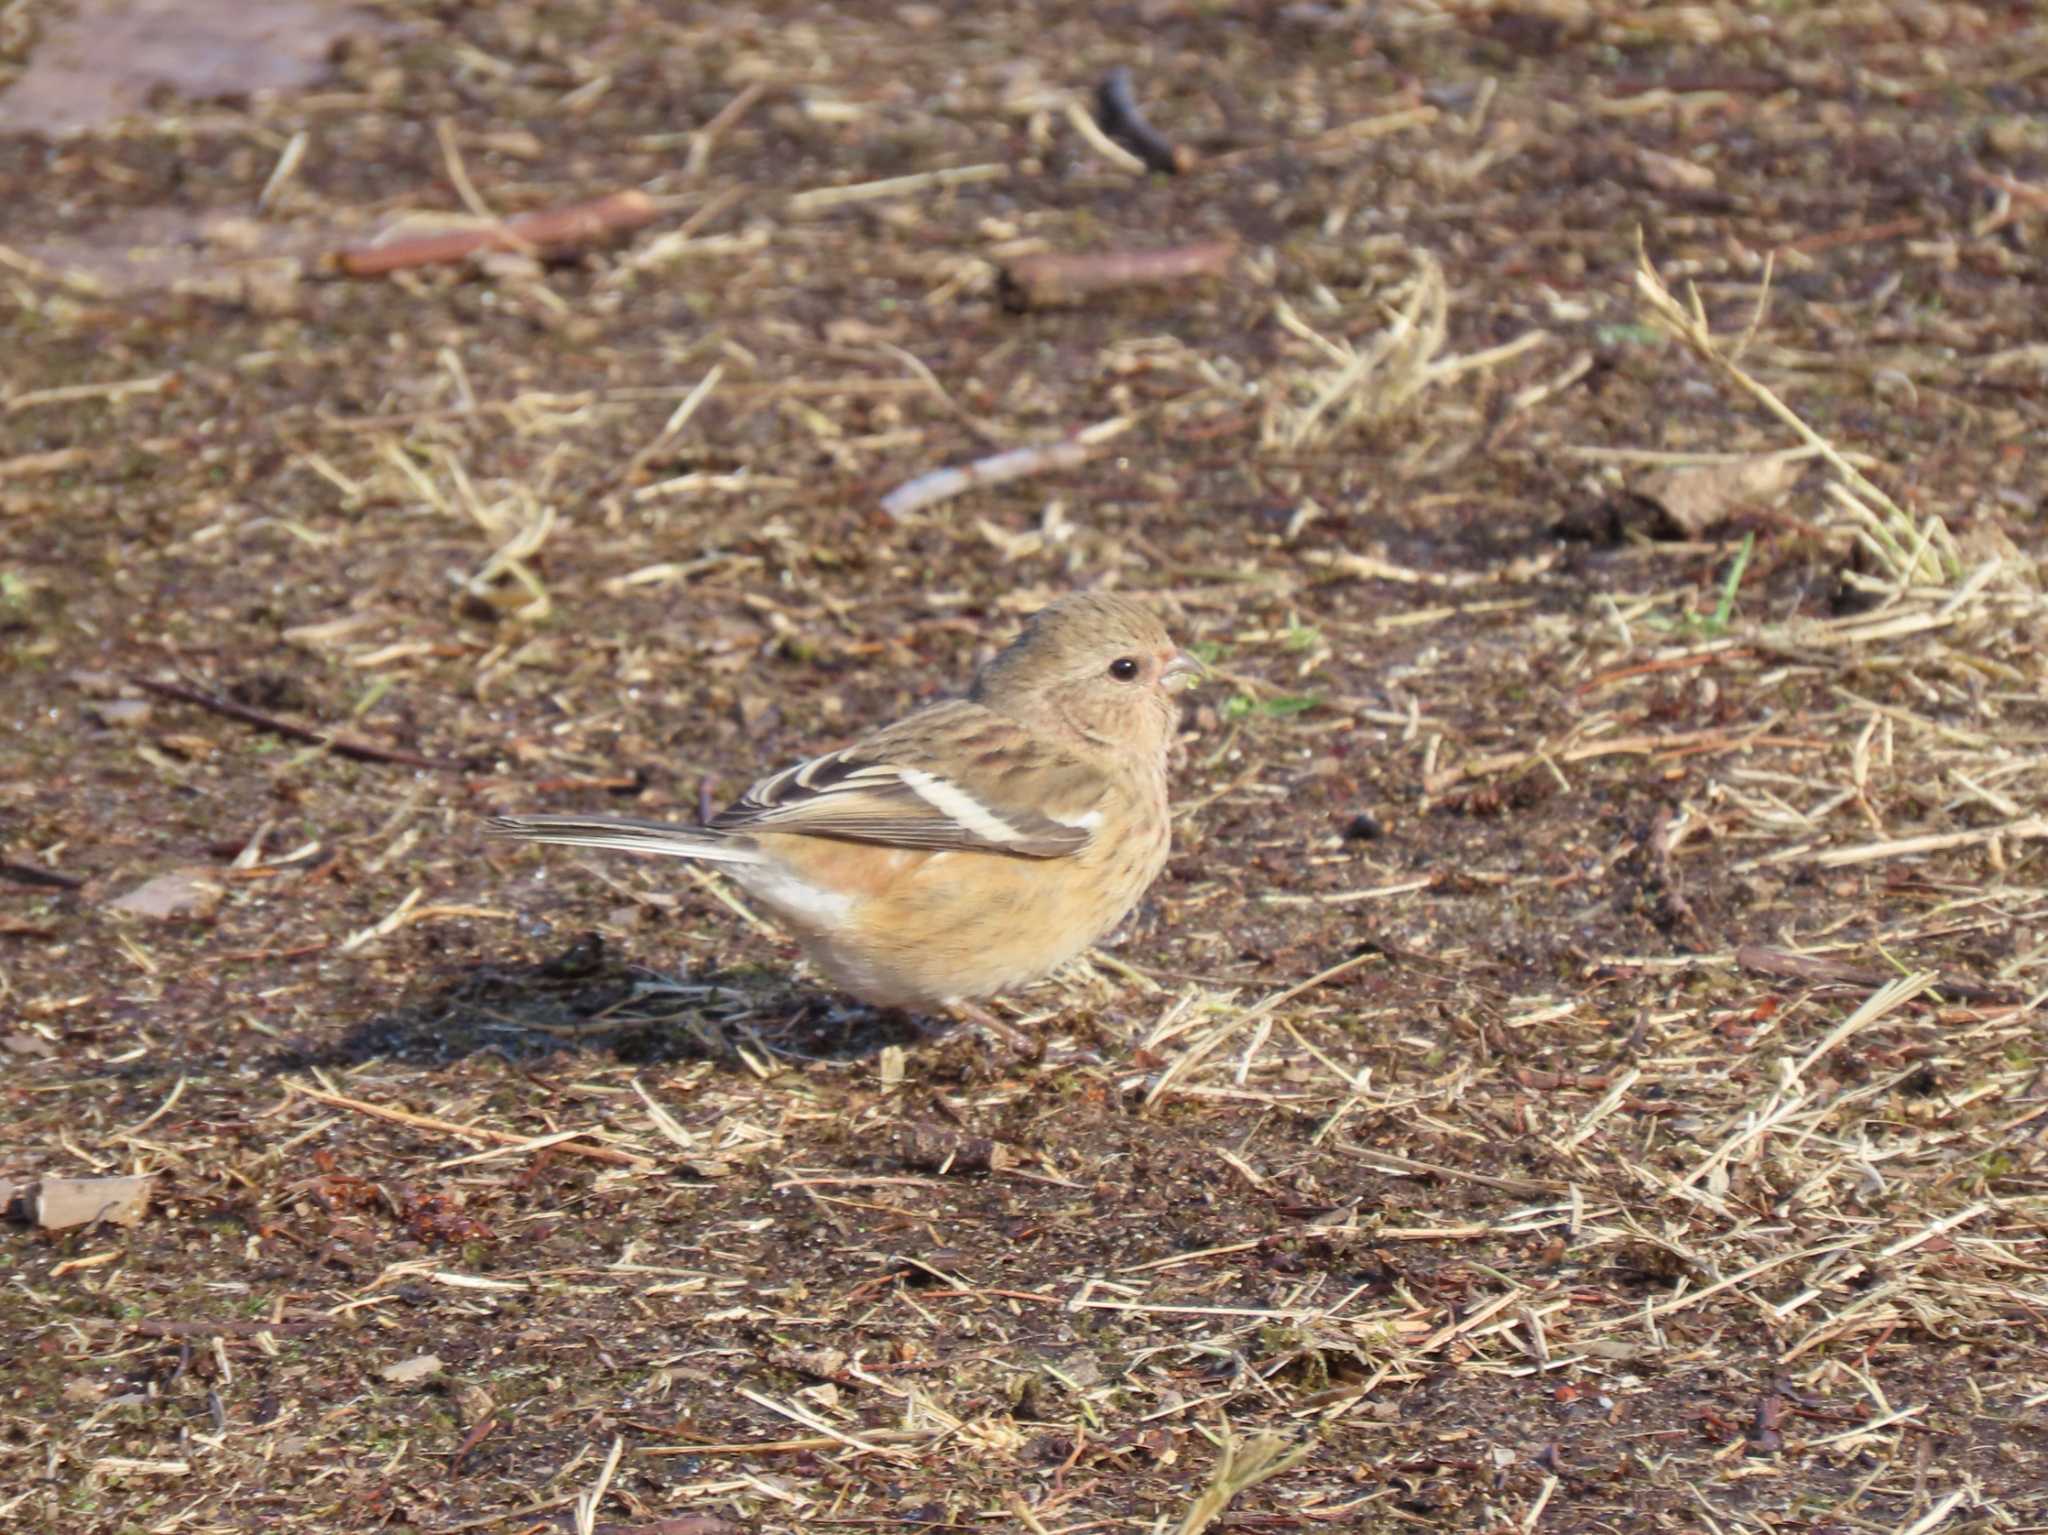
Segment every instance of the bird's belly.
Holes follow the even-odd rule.
[[[1164,838],[1155,846],[1091,849],[1071,859],[1037,860],[968,851],[891,851],[882,859],[871,845],[845,855],[810,860],[801,885],[783,888],[750,876],[742,880],[799,939],[809,959],[830,981],[871,1003],[916,1009],[992,995],[1033,981],[1080,953],[1115,926],[1143,894],[1165,860]]]
[[[931,1003],[981,998],[1030,983],[1081,953],[1122,920],[1157,873],[1157,864],[1125,869],[1085,852],[1072,860],[1034,860],[968,852],[935,853],[880,902],[862,912],[866,951],[880,958],[889,973]]]

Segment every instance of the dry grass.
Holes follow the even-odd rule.
[[[377,1529],[661,1532],[866,1528],[1200,1531],[1423,1525],[1479,1530],[2013,1532],[2043,1527],[2048,730],[2030,251],[2048,159],[2012,96],[2035,89],[2040,28],[1904,7],[1393,6],[1160,14],[1142,59],[1100,19],[693,13],[393,6],[419,39],[350,63],[333,92],[146,120],[0,180],[34,219],[6,260],[22,376],[0,404],[0,609],[24,763],[5,772],[2,1176],[154,1174],[141,1225],[5,1232],[0,1526],[77,1532]],[[592,803],[670,817],[965,674],[992,636],[1053,591],[1108,582],[1156,600],[1222,679],[1187,714],[1174,870],[1126,941],[1000,1007],[1037,1061],[839,1007],[730,891],[666,868],[487,851],[490,809]],[[306,262],[415,205],[492,221],[581,203],[640,187],[662,218],[624,245],[327,283]],[[999,307],[1005,262],[1231,240],[1235,269],[1040,314]],[[259,199],[260,230],[180,237],[140,289],[59,260],[79,242],[131,250],[132,205]],[[1156,176],[1094,129],[1078,105],[1120,63],[1188,169]],[[1717,467],[1678,538],[1649,536],[1630,470]],[[205,910],[145,921],[111,900],[169,869]]]

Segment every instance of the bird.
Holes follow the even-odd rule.
[[[503,815],[487,825],[496,837],[691,859],[718,867],[793,936],[813,967],[838,989],[879,1008],[976,1015],[976,1001],[1028,985],[1077,956],[1119,925],[1163,871],[1170,849],[1168,771],[1178,714],[1173,690],[1205,670],[1148,607],[1120,593],[1089,592],[1058,599],[1030,616],[1015,639],[980,668],[964,695],[932,703],[847,745],[764,776],[701,826],[595,815]]]

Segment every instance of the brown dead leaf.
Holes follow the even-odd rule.
[[[224,890],[204,869],[184,868],[159,875],[109,902],[109,909],[162,920],[177,918],[203,920],[215,914]]]
[[[1731,461],[1677,466],[1654,471],[1635,482],[1634,493],[1659,506],[1683,535],[1691,537],[1721,523],[1742,507],[1767,507],[1777,504],[1804,470],[1804,462],[1771,454]]]
[[[443,1364],[438,1356],[431,1354],[423,1354],[384,1366],[377,1372],[380,1378],[389,1383],[401,1385],[415,1384],[428,1379],[441,1372]]]
[[[59,1230],[100,1221],[126,1226],[138,1224],[146,1212],[149,1193],[155,1179],[153,1175],[94,1178],[43,1178],[37,1191],[35,1205],[37,1223],[46,1230]]]

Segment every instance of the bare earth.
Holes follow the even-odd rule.
[[[254,97],[147,94],[143,112],[71,137],[0,136],[0,1178],[156,1176],[137,1224],[0,1224],[0,1529],[31,1531],[1291,1530],[2009,1532],[2048,1530],[2048,615],[2040,592],[2048,418],[2048,27],[2030,4],[1493,3],[766,6],[381,2],[354,17],[322,82]],[[487,843],[489,812],[568,808],[676,818],[954,685],[1049,594],[1105,584],[1152,598],[1219,674],[1187,702],[1173,865],[1113,947],[998,1009],[1042,1054],[850,1007],[720,887],[678,865]],[[638,191],[637,228],[351,278],[333,252]],[[1197,274],[1033,305],[1015,289],[1023,258],[1218,242]],[[882,497],[924,473],[1040,445],[1038,472],[887,515]],[[1088,129],[1115,67],[1184,169],[1153,172]],[[0,42],[9,71],[35,57],[37,20],[8,8]]]

